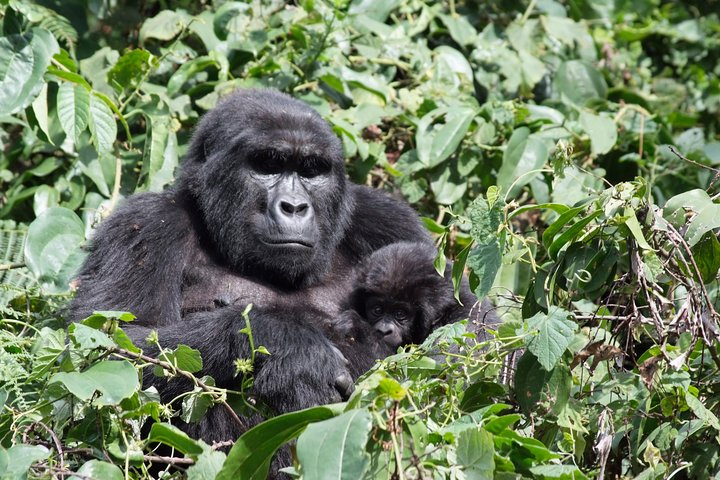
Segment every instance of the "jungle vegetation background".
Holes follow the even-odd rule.
[[[720,368],[718,323],[720,112],[720,5],[719,1],[601,0],[459,1],[381,0],[230,1],[0,0],[0,399],[0,478],[146,478],[151,461],[167,467],[166,475],[193,479],[264,478],[271,452],[297,436],[295,474],[307,479],[718,478],[720,467]],[[385,360],[361,381],[348,404],[319,407],[271,419],[234,442],[214,446],[188,437],[169,423],[172,414],[196,421],[215,403],[230,403],[239,396],[214,387],[211,377],[195,378],[203,363],[197,352],[181,345],[151,365],[121,331],[132,314],[105,311],[67,329],[59,313],[71,295],[73,277],[94,227],[124,198],[136,192],[161,190],[172,183],[195,122],[224,94],[242,86],[279,88],[317,108],[343,141],[351,180],[403,195],[423,215],[442,252],[455,259],[456,279],[467,266],[477,296],[491,295],[504,318],[492,341],[479,344],[462,324],[442,328],[426,343]],[[194,378],[196,388],[170,407],[139,385],[138,368]],[[252,358],[238,361],[238,391],[252,387]],[[157,444],[173,447],[169,457],[158,458]],[[155,422],[151,430],[140,427],[149,418]]]

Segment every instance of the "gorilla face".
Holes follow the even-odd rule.
[[[366,319],[382,337],[383,342],[394,349],[402,345],[412,343],[416,337],[424,337],[426,333],[424,327],[426,323],[415,309],[412,304],[380,296],[370,296],[365,299],[364,311]]]
[[[207,232],[219,253],[238,273],[257,276],[277,284],[304,286],[312,284],[326,271],[332,258],[329,252],[334,251],[345,233],[353,205],[347,197],[347,188],[341,144],[327,123],[310,107],[281,93],[267,90],[237,92],[224,100],[222,108],[217,108],[206,115],[196,131],[180,183],[189,189],[202,215]]]

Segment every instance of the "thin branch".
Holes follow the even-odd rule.
[[[217,398],[218,388],[209,386],[196,377],[191,373],[177,368],[168,362],[162,361],[143,354],[133,352],[117,347],[112,347],[110,352],[128,359],[142,360],[148,363],[159,366],[165,370],[172,372],[189,380],[206,392],[212,395],[217,403],[221,404],[227,411],[233,419],[241,428],[246,429],[247,425],[239,417],[229,404],[223,399]]]
[[[0,271],[3,271],[15,269],[22,268],[26,266],[26,264],[22,262],[21,262],[16,263],[0,264]]]

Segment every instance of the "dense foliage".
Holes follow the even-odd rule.
[[[279,446],[296,438],[297,474],[306,479],[333,478],[706,478],[720,475],[720,378],[718,292],[720,205],[716,204],[720,158],[720,5],[716,2],[548,0],[513,1],[325,0],[239,2],[52,0],[0,0],[0,318],[0,477],[145,478],[152,465],[190,479],[264,478],[268,459]],[[403,194],[423,215],[441,250],[454,258],[456,278],[467,266],[477,296],[491,295],[505,320],[492,341],[479,345],[461,323],[441,329],[422,346],[410,348],[381,363],[360,381],[349,403],[315,408],[270,419],[232,443],[210,446],[187,436],[168,423],[173,414],[195,421],[215,402],[222,408],[249,408],[241,394],[252,387],[252,359],[238,359],[238,393],[215,388],[211,378],[195,378],[203,363],[196,351],[182,345],[155,360],[144,356],[121,331],[130,313],[104,311],[66,329],[61,314],[91,231],[126,195],[162,189],[172,182],[195,121],[227,91],[248,86],[269,86],[291,93],[320,111],[344,142],[351,179]],[[140,389],[140,368],[192,378],[197,387],[182,398],[180,412],[160,403],[156,392]],[[160,443],[172,447],[170,455],[154,451]]]

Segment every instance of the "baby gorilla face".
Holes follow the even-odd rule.
[[[384,342],[393,348],[412,342],[415,319],[415,310],[412,305],[389,298],[372,296],[366,299],[364,309],[366,315],[366,319],[382,336]]]

